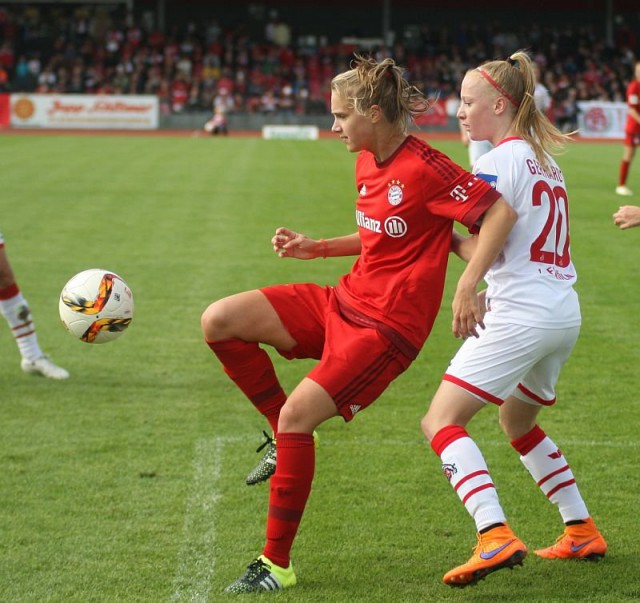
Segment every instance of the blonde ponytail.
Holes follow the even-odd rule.
[[[494,82],[494,86],[502,90],[502,94],[515,106],[514,129],[517,135],[524,139],[533,149],[537,159],[543,166],[548,167],[547,155],[556,155],[563,151],[565,145],[575,132],[564,134],[535,106],[534,95],[536,81],[533,62],[527,53],[523,49],[514,53],[506,60],[495,60],[482,65],[478,70],[487,74]]]

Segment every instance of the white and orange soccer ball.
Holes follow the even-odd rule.
[[[132,322],[134,306],[132,291],[121,277],[111,271],[100,269],[89,269],[77,274],[68,281],[61,292],[59,304],[59,313],[63,324],[70,333],[84,342],[96,344],[110,342],[122,335]]]

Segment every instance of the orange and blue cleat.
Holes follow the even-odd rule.
[[[564,533],[557,539],[556,544],[544,549],[536,550],[535,554],[540,557],[548,559],[579,559],[597,561],[604,557],[608,545],[596,527],[592,518],[587,518],[583,523],[566,526]]]
[[[491,573],[503,568],[512,568],[517,565],[521,565],[527,553],[527,548],[523,542],[517,538],[507,525],[503,525],[494,528],[482,534],[478,534],[478,542],[473,555],[468,562],[451,570],[443,577],[443,581],[447,584],[454,587],[464,587],[475,584]]]

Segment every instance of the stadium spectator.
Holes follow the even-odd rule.
[[[552,101],[549,91],[541,80],[541,69],[539,64],[533,63],[534,67],[535,84],[534,97],[535,107],[549,118]]]
[[[219,107],[215,107],[213,117],[205,123],[204,128],[205,132],[215,135],[228,135],[228,119],[225,111]]]
[[[356,165],[358,232],[345,236],[318,241],[286,228],[278,228],[271,242],[279,257],[305,259],[359,255],[350,273],[342,277],[336,288],[309,284],[273,286],[234,295],[212,303],[202,315],[203,336],[231,379],[267,419],[277,439],[277,460],[271,483],[267,521],[267,543],[261,555],[250,564],[245,574],[226,589],[234,593],[281,589],[295,584],[296,580],[289,554],[309,495],[314,474],[315,456],[313,430],[326,420],[341,415],[346,422],[373,403],[396,377],[407,369],[426,340],[440,306],[454,219],[473,229],[482,217],[476,253],[459,281],[453,308],[457,334],[467,336],[480,317],[475,288],[500,250],[514,219],[514,212],[488,184],[472,176],[428,144],[406,133],[407,119],[428,109],[429,101],[403,78],[403,71],[389,58],[381,62],[356,57],[353,68],[336,76],[331,83],[332,129],[352,152],[359,152]],[[259,343],[271,345],[286,358],[313,358],[320,361],[287,398],[276,376],[272,362]],[[273,455],[264,460],[263,480],[273,474]]]
[[[296,110],[296,101],[293,95],[293,88],[289,84],[285,84],[282,88],[279,100],[279,111],[281,115],[287,116],[291,116],[295,114]]]
[[[205,131],[214,135],[220,134],[224,135],[228,135],[228,114],[234,110],[234,100],[228,89],[223,87],[216,96],[213,101],[213,114],[210,120],[205,123],[204,128]]]
[[[273,89],[270,88],[264,92],[260,99],[260,103],[259,108],[260,112],[264,115],[270,116],[276,114],[278,111],[279,105],[278,100]]]
[[[69,378],[69,372],[55,364],[46,356],[40,347],[30,309],[17,283],[7,255],[3,237],[0,232],[0,312],[4,317],[18,346],[21,357],[21,369],[27,373],[38,374],[56,380]]]
[[[614,224],[618,226],[622,230],[640,226],[640,207],[636,206],[621,206],[617,212],[613,214]]]
[[[562,97],[558,96],[553,107],[553,119],[558,128],[564,133],[568,133],[576,131],[578,127],[578,116],[579,110],[577,102],[577,94],[575,88],[569,88]]]
[[[626,184],[631,163],[635,155],[637,146],[640,144],[640,61],[635,63],[634,73],[635,77],[628,85],[626,91],[626,100],[628,107],[627,118],[625,128],[625,136],[622,159],[620,163],[618,185],[615,190],[618,195],[629,196],[633,194]]]
[[[480,449],[466,430],[467,423],[490,402],[499,405],[500,424],[529,473],[550,501],[558,507],[566,528],[556,544],[534,552],[546,559],[572,558],[595,559],[603,557],[608,546],[598,531],[579,492],[572,470],[558,447],[536,423],[540,409],[555,404],[557,379],[577,340],[581,322],[579,300],[573,286],[577,275],[570,256],[567,197],[562,172],[551,157],[570,138],[555,128],[533,102],[535,78],[529,55],[519,50],[506,61],[494,60],[466,73],[462,84],[459,117],[472,138],[491,140],[495,148],[477,161],[473,170],[495,186],[519,216],[498,259],[485,276],[488,288],[477,295],[486,312],[480,329],[463,343],[447,370],[422,422],[422,429],[442,463],[443,472],[477,526],[478,543],[469,561],[447,572],[442,580],[453,587],[474,584],[496,570],[521,564],[528,548],[509,528],[492,479]],[[476,236],[466,238],[455,233],[452,249],[465,261],[474,261]],[[542,237],[551,238],[553,251]]]

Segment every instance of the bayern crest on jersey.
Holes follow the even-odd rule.
[[[398,180],[393,180],[387,184],[389,188],[387,197],[390,204],[394,206],[398,205],[402,202],[403,198],[403,191],[404,185]]]

